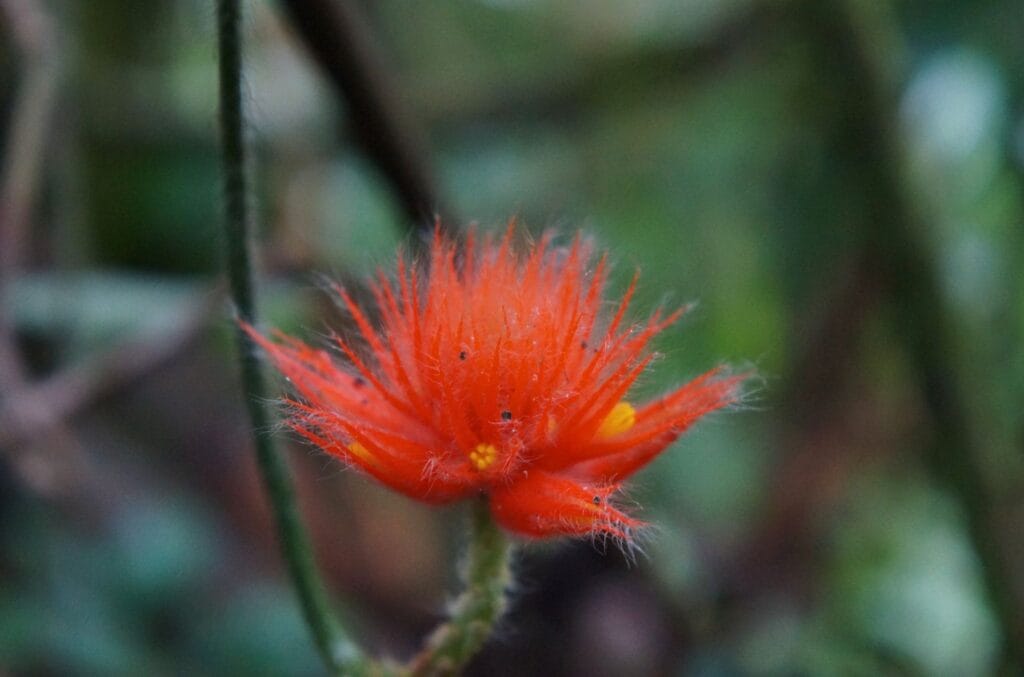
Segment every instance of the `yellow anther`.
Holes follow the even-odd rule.
[[[553,416],[549,416],[547,424],[547,431],[549,434],[554,432],[558,429],[558,424],[556,420]]]
[[[614,406],[601,424],[597,431],[597,436],[602,437],[610,437],[625,432],[634,426],[636,418],[636,412],[633,406],[625,401],[621,401]]]
[[[352,441],[347,446],[347,448],[353,455],[362,460],[369,463],[373,463],[375,460],[370,452],[366,448],[366,447],[357,441]]]
[[[476,470],[481,471],[493,464],[497,457],[497,449],[494,445],[486,443],[481,443],[470,453],[469,458]]]

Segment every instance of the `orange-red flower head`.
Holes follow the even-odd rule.
[[[647,347],[652,337],[678,318],[681,311],[628,327],[624,319],[636,279],[609,318],[601,311],[607,270],[605,257],[593,264],[589,245],[579,237],[567,248],[554,246],[547,235],[520,254],[513,248],[511,227],[500,241],[470,235],[461,249],[436,231],[425,266],[409,266],[400,255],[394,280],[381,273],[371,286],[380,320],[380,329],[343,288],[336,290],[366,345],[336,336],[332,339],[346,360],[342,365],[326,352],[285,336],[275,343],[251,332],[299,396],[289,401],[291,426],[304,438],[391,488],[423,502],[444,503],[482,493],[488,496],[494,517],[506,529],[527,536],[606,534],[626,539],[640,523],[615,507],[612,501],[623,480],[653,459],[701,416],[737,400],[739,380],[714,370],[651,402],[637,406],[626,399],[631,386],[653,358]]]

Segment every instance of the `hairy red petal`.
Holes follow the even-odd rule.
[[[640,408],[635,415],[636,424],[627,431],[605,439],[593,439],[571,456],[573,461],[555,469],[563,469],[571,466],[571,475],[591,481],[619,481],[631,475],[655,458],[699,419],[707,414],[736,402],[739,397],[739,387],[746,376],[719,377],[719,370],[712,370],[670,393]]]
[[[609,500],[619,485],[599,485],[580,483],[568,478],[537,471],[529,473],[511,484],[494,490],[489,498],[492,511],[499,524],[510,531],[529,537],[609,535],[630,542],[633,532],[643,524],[629,517],[611,505]]]

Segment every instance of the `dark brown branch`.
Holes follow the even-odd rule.
[[[421,135],[413,123],[412,117],[404,110],[394,84],[382,64],[381,56],[364,19],[353,2],[329,0],[282,0],[294,25],[310,52],[347,104],[348,116],[358,144],[386,176],[411,226],[420,230],[433,227],[435,214],[450,220],[453,216],[439,196],[430,170]]]

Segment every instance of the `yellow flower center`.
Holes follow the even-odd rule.
[[[625,432],[634,426],[636,418],[636,412],[633,406],[625,401],[621,401],[614,406],[601,424],[597,431],[597,437],[610,437]]]
[[[494,445],[486,443],[481,443],[470,453],[469,458],[476,470],[481,471],[493,464],[497,457],[497,449]]]

